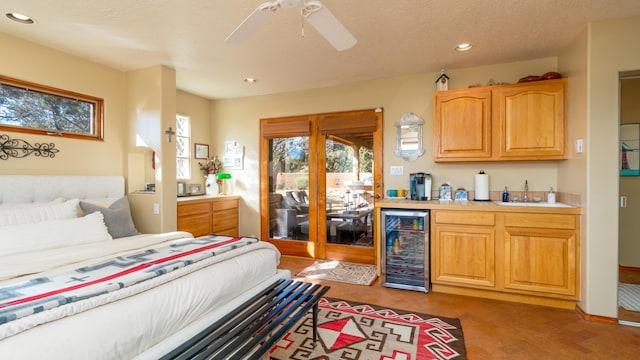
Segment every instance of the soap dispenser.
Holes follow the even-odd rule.
[[[550,204],[554,204],[556,201],[556,195],[553,191],[553,188],[551,187],[547,197],[547,202]]]
[[[502,202],[509,202],[509,193],[506,186],[505,187],[504,192],[502,194]]]

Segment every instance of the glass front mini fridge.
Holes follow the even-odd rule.
[[[383,286],[402,289],[428,292],[430,287],[429,234],[429,210],[424,210],[381,209],[381,223],[383,227],[381,242],[383,248],[381,252],[382,256],[381,262],[382,268]]]

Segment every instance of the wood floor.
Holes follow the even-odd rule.
[[[468,359],[608,359],[640,359],[640,328],[627,326],[601,324],[584,320],[574,311],[461,296],[433,293],[426,294],[418,292],[393,289],[382,287],[379,278],[372,286],[353,285],[329,281],[313,281],[332,286],[326,296],[357,301],[406,310],[461,319]],[[289,269],[293,276],[307,266],[312,264],[313,260],[282,256],[280,268]]]

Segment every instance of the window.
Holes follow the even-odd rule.
[[[176,177],[179,179],[191,179],[190,151],[191,147],[190,142],[190,117],[177,114],[176,119]]]
[[[0,130],[47,135],[55,135],[73,138],[96,140],[103,140],[103,99],[37,84],[2,76],[0,76]]]

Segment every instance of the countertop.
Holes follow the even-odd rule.
[[[578,215],[582,214],[582,208],[573,206],[567,207],[522,206],[516,206],[500,205],[493,201],[443,201],[435,200],[421,201],[405,199],[383,199],[375,202],[375,208],[415,209],[452,210],[488,211],[499,212],[516,212],[558,214],[574,214]]]
[[[181,196],[177,198],[177,202],[191,201],[195,200],[214,199],[234,198],[238,198],[241,196],[237,195],[206,195],[202,194],[204,195],[193,195]]]

